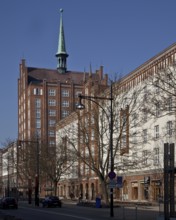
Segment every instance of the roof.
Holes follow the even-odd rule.
[[[47,81],[45,82],[57,82],[66,83],[66,81],[72,82],[75,84],[83,84],[84,80],[89,78],[89,73],[80,72],[72,71],[67,71],[67,72],[62,74],[58,72],[58,70],[49,69],[39,68],[28,67],[27,69],[28,75],[28,83],[35,82],[41,82],[45,80]],[[92,74],[92,77],[96,79],[98,78],[98,75],[96,74]]]

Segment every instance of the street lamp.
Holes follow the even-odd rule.
[[[38,137],[36,141],[26,140],[18,140],[18,145],[17,147],[21,146],[21,143],[35,143],[36,145],[36,168],[35,183],[35,205],[38,206],[39,206],[39,144]],[[31,187],[31,180],[30,178],[32,177],[29,177],[28,182],[28,188],[29,192],[28,193],[28,201],[30,205],[31,202],[31,192],[32,194]],[[18,172],[17,170],[17,174],[18,176]],[[18,157],[18,156],[17,154],[17,159]],[[18,161],[19,163],[19,158]],[[18,171],[18,166],[17,169]],[[18,153],[18,151],[16,152]]]
[[[110,141],[109,145],[110,151],[110,159],[111,163],[109,175],[108,175],[111,180],[115,178],[114,167],[113,147],[113,110],[112,108],[113,104],[112,89],[112,85],[111,83],[110,92],[110,97],[105,97],[91,96],[87,96],[79,94],[79,102],[76,107],[78,110],[82,110],[85,109],[85,105],[83,104],[82,103],[82,99],[87,99],[85,100],[91,101],[98,105],[105,113],[107,117],[109,117],[107,113],[103,107],[97,102],[94,100],[109,100],[110,102],[110,122],[109,126],[110,136]],[[113,203],[113,189],[111,186],[110,191],[110,217],[112,217],[114,216]]]

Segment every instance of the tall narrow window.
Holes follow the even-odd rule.
[[[142,163],[143,165],[147,165],[148,153],[147,149],[146,151],[145,149],[142,153]]]
[[[40,119],[36,119],[36,126],[37,130],[39,128],[41,128],[41,120]]]
[[[172,136],[173,130],[173,122],[172,121],[168,121],[167,124],[167,135]]]
[[[147,143],[148,139],[147,134],[147,129],[144,129],[143,132],[143,142],[146,143]]]
[[[159,137],[159,125],[156,125],[154,128],[155,135],[155,139],[158,139]]]
[[[154,82],[155,88],[155,92],[157,95],[160,89],[159,84],[159,80],[157,80]]]
[[[169,89],[173,88],[173,76],[172,72],[168,74],[167,75],[167,86]]]
[[[35,107],[37,108],[41,108],[41,99],[35,99]]]
[[[121,144],[122,142],[121,146],[122,148],[126,148],[127,144],[127,142],[126,144],[127,138],[125,134],[122,136],[122,139]]]
[[[154,165],[158,165],[159,163],[159,148],[154,148]]]
[[[160,103],[159,102],[155,104],[157,105],[155,106],[156,108],[156,117],[159,117],[160,115]]]
[[[137,142],[137,132],[134,132],[132,138],[133,145],[134,144],[138,143]]]
[[[146,122],[147,122],[148,116],[148,114],[147,109],[144,109],[143,112],[143,121]]]
[[[138,125],[137,124],[138,117],[137,113],[134,113],[132,117],[132,122],[134,127]]]
[[[167,108],[170,113],[172,110],[172,97],[169,97],[167,101]]]
[[[41,109],[36,109],[36,118],[39,119],[41,118]]]

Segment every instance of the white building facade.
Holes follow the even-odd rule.
[[[113,148],[114,170],[117,176],[122,177],[122,187],[118,188],[114,188],[114,198],[119,200],[128,201],[148,201],[153,202],[158,201],[158,198],[163,196],[164,184],[163,175],[164,147],[164,143],[175,143],[175,131],[176,125],[175,120],[176,112],[175,114],[176,101],[175,103],[176,87],[175,81],[176,73],[176,44],[174,44],[154,57],[120,80],[113,84]],[[75,141],[75,144],[81,152],[80,146],[86,146],[88,138],[90,148],[85,147],[84,153],[92,164],[91,156],[94,155],[94,161],[99,163],[97,165],[101,170],[101,165],[106,163],[108,157],[109,137],[109,126],[108,122],[109,106],[108,102],[98,102],[97,109],[100,104],[98,121],[99,132],[103,130],[104,133],[101,140],[96,131],[92,126],[96,121],[96,117],[92,117],[94,106],[90,104],[89,100],[86,104],[87,111],[81,114],[77,112],[73,113],[75,117],[70,116],[58,123],[56,132],[57,144],[65,136]],[[85,199],[94,199],[97,194],[101,193],[100,186],[101,182],[92,166],[88,166],[87,161],[80,160],[80,157],[75,163],[76,176],[63,176],[64,182],[60,181],[61,195],[68,197],[71,192],[77,196],[81,193]],[[84,116],[84,127],[89,130],[89,135],[80,136],[80,125]],[[102,97],[109,96],[110,92],[108,89],[99,93]],[[85,95],[94,95],[94,92],[87,93],[87,91],[94,91],[93,87],[89,90],[85,87]],[[99,155],[100,149],[105,153],[101,155],[101,161],[96,159]],[[106,169],[105,177],[110,170]],[[91,114],[88,119],[86,112]],[[105,111],[104,118],[102,121],[102,115]],[[108,188],[108,181],[106,177],[107,185]],[[70,134],[74,135],[74,139]],[[71,143],[70,147],[73,147]]]

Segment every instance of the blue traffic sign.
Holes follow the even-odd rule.
[[[111,171],[111,173],[110,171],[108,175],[110,179],[114,179],[116,176],[115,172],[113,171]]]

